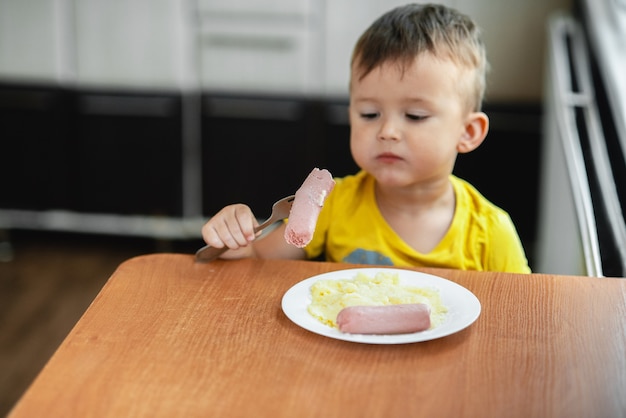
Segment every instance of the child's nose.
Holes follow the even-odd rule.
[[[398,140],[400,137],[398,123],[392,120],[392,118],[386,118],[382,120],[378,136],[378,139],[383,140]]]

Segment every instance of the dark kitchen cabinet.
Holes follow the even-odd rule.
[[[332,101],[327,103],[324,110],[325,116],[326,143],[325,146],[325,160],[326,166],[335,177],[344,177],[344,176],[357,173],[359,169],[351,156],[350,147],[350,131],[348,109],[348,101]]]
[[[79,174],[74,181],[74,191],[77,196],[76,209],[83,212],[180,216],[182,212],[182,156],[181,133],[181,98],[174,94],[156,94],[81,92],[77,100],[76,123],[76,170]]]
[[[12,85],[0,85],[0,130],[2,161],[0,168],[1,193],[0,208],[32,211],[63,210],[85,213],[101,213],[181,216],[182,165],[181,136],[181,100],[178,94],[148,94],[81,91],[60,88]]]
[[[69,185],[72,176],[71,163],[73,158],[72,153],[71,104],[72,96],[67,90],[51,87],[27,86],[0,84],[0,154],[2,158],[0,165],[0,207],[36,210],[48,208],[69,208],[72,204],[71,192]]]
[[[319,105],[313,102],[283,98],[225,97],[206,95],[202,102],[202,151],[203,213],[207,216],[213,215],[225,205],[237,202],[247,203],[260,218],[268,216],[273,202],[296,191],[312,168],[322,164],[324,146],[322,114]]]

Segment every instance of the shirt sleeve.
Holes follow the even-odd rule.
[[[490,247],[486,268],[491,271],[496,271],[522,273],[531,273],[531,271],[520,238],[510,217],[506,212],[500,212],[496,218],[490,228]]]

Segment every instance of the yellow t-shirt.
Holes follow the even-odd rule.
[[[519,237],[509,215],[503,210],[491,203],[470,184],[452,175],[450,177],[456,196],[456,208],[451,226],[436,248],[426,254],[420,253],[403,241],[387,223],[380,212],[375,200],[374,178],[362,170],[356,175],[336,179],[335,187],[328,197],[320,214],[313,239],[305,249],[308,258],[316,258],[323,254],[328,261],[352,263],[453,268],[467,270],[498,271],[530,273],[530,269]]]

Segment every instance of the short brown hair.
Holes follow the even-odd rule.
[[[407,4],[393,9],[379,17],[360,37],[353,51],[351,65],[354,70],[359,70],[359,80],[366,76],[375,68],[389,61],[398,62],[403,69],[412,64],[418,55],[427,52],[436,57],[449,59],[466,69],[474,72],[474,78],[469,99],[470,106],[476,111],[480,110],[485,91],[488,65],[485,48],[479,28],[470,18],[454,9],[442,5],[432,4]]]

